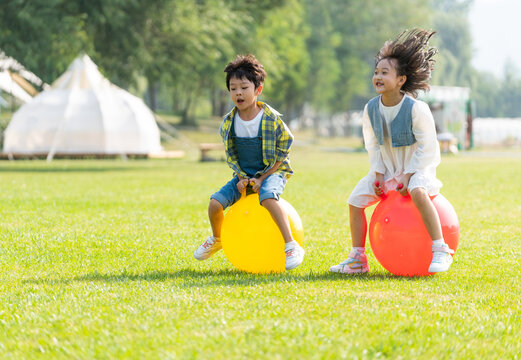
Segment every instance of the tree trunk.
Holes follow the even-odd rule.
[[[154,112],[155,112],[157,107],[156,100],[156,95],[155,82],[149,80],[148,84],[149,104],[150,109]]]
[[[219,98],[218,96],[219,104],[218,108],[219,114],[218,112],[217,116],[224,116],[227,112],[227,106],[228,94],[227,92],[223,90],[219,90]]]
[[[181,125],[186,126],[196,126],[196,122],[194,117],[189,114],[190,107],[193,95],[193,92],[190,92],[186,94],[187,96],[184,108],[182,109],[181,120]]]

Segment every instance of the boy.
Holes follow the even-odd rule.
[[[239,200],[246,187],[251,186],[251,190],[258,193],[260,204],[268,210],[281,232],[285,243],[286,265],[287,270],[293,269],[302,263],[304,254],[302,247],[293,239],[287,215],[284,209],[278,200],[283,191],[287,181],[293,172],[290,166],[288,155],[293,139],[292,135],[278,112],[266,104],[257,100],[262,91],[266,73],[262,64],[253,55],[239,56],[225,67],[226,84],[235,107],[226,115],[220,128],[220,133],[223,139],[228,166],[234,171],[234,177],[210,198],[208,213],[213,233],[194,251],[194,258],[204,261],[222,248],[220,240],[221,227],[224,216],[223,210]]]

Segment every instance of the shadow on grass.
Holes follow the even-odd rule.
[[[180,270],[171,272],[165,271],[156,271],[148,273],[136,274],[128,273],[124,272],[119,274],[101,274],[96,272],[68,279],[49,279],[25,280],[24,283],[43,284],[51,285],[60,284],[70,284],[76,282],[100,282],[111,283],[141,281],[156,281],[160,282],[171,281],[182,287],[188,287],[231,286],[253,286],[261,284],[284,282],[290,283],[301,282],[320,282],[329,281],[333,282],[344,281],[355,282],[394,281],[416,281],[420,279],[419,277],[402,277],[393,275],[389,273],[374,273],[350,275],[345,275],[326,272],[299,274],[292,275],[291,273],[269,274],[251,274],[235,270],[222,270],[214,271],[206,270],[182,269]],[[434,278],[432,277],[421,277],[421,279]]]

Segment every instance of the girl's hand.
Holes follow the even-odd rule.
[[[383,196],[384,194],[384,178],[383,174],[381,174],[377,173],[376,177],[376,181],[373,184],[373,189],[376,195],[379,196]]]
[[[408,187],[409,177],[404,177],[401,182],[400,182],[396,188],[396,192],[397,190],[402,196],[406,196],[409,194],[408,191]]]
[[[252,188],[253,191],[257,193],[259,192],[261,185],[263,181],[259,178],[250,178],[249,180],[249,184]]]
[[[248,186],[249,180],[247,179],[241,179],[237,184],[237,190],[241,193],[243,193],[245,191],[247,184]]]

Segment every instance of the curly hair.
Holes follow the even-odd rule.
[[[267,75],[263,65],[258,61],[254,55],[249,54],[247,55],[237,55],[236,59],[227,65],[223,71],[227,73],[226,78],[226,85],[228,90],[230,90],[230,79],[234,77],[239,79],[246,78],[254,84],[255,88],[257,88],[264,83],[265,76]]]
[[[394,59],[394,65],[399,76],[406,75],[406,81],[402,87],[403,92],[412,94],[415,98],[420,90],[429,90],[429,83],[431,71],[436,61],[432,58],[438,53],[437,49],[428,45],[428,40],[437,32],[415,28],[415,29],[403,31],[395,40],[390,41],[386,41],[378,53],[375,57],[375,66],[383,59]]]

